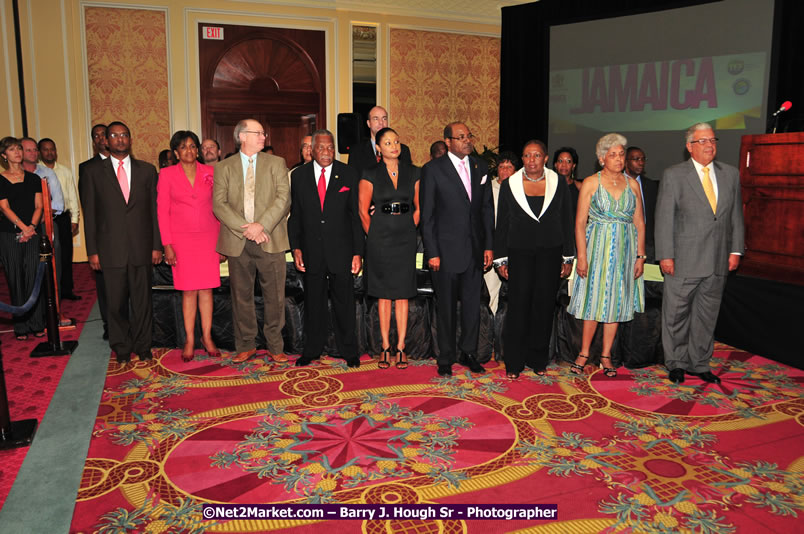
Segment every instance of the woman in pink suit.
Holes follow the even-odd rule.
[[[157,186],[158,218],[166,262],[173,270],[174,287],[182,292],[182,308],[186,338],[181,358],[186,361],[193,360],[195,343],[194,335],[196,312],[200,309],[203,348],[212,356],[221,356],[211,337],[213,306],[212,288],[220,287],[219,265],[221,256],[215,250],[220,225],[212,212],[213,167],[198,162],[198,148],[200,144],[198,137],[192,131],[178,131],[171,137],[170,146],[179,160],[178,164],[161,169]]]

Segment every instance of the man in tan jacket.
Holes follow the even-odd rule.
[[[257,325],[254,301],[255,275],[259,275],[264,305],[264,333],[269,354],[274,361],[281,362],[286,361],[281,333],[284,322],[285,253],[289,248],[287,229],[287,219],[290,203],[288,172],[284,158],[260,152],[264,148],[266,136],[262,125],[252,118],[239,121],[234,130],[234,139],[239,153],[216,164],[214,173],[213,212],[222,223],[216,251],[228,256],[236,354],[232,361],[240,363],[256,354]]]

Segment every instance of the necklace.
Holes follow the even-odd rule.
[[[540,177],[536,179],[530,178],[524,170],[523,171],[523,177],[527,180],[531,182],[536,183],[541,181],[545,178],[545,174],[544,171]]]
[[[617,175],[615,172],[615,174],[611,176],[612,184],[612,185],[616,187],[618,183],[617,180]]]

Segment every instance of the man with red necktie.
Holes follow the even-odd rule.
[[[327,311],[327,293],[331,293],[333,321],[337,348],[349,367],[359,367],[356,332],[355,301],[352,277],[362,269],[363,233],[359,218],[357,203],[358,178],[351,168],[336,160],[333,134],[327,130],[317,130],[312,137],[312,161],[297,168],[291,175],[291,212],[288,224],[289,240],[297,270],[304,273],[305,298],[304,317],[305,342],[303,354],[295,365],[304,366],[319,358],[323,350],[328,330]]]
[[[129,128],[121,122],[113,122],[108,126],[107,135],[110,157],[87,165],[82,176],[82,202],[84,214],[86,249],[91,269],[102,270],[107,298],[110,346],[116,355],[118,363],[130,362],[132,354],[136,354],[141,361],[152,360],[151,343],[153,315],[152,310],[151,289],[153,277],[152,265],[159,263],[163,257],[156,208],[156,189],[157,173],[153,165],[130,157],[131,135]]]

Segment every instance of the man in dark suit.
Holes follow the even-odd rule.
[[[659,185],[657,182],[643,175],[646,161],[646,157],[644,151],[638,147],[632,146],[627,148],[626,153],[626,162],[625,173],[630,177],[637,181],[640,186],[641,196],[645,218],[645,248],[647,259],[647,263],[656,263],[654,231],[655,225],[655,208]]]
[[[256,354],[257,325],[254,298],[255,277],[259,277],[264,306],[264,321],[263,330],[270,358],[276,362],[287,362],[281,333],[285,320],[284,309],[286,270],[285,254],[289,247],[287,232],[287,219],[290,197],[286,163],[283,158],[262,152],[266,137],[263,126],[253,118],[239,121],[234,130],[234,139],[239,153],[214,165],[213,208],[215,216],[222,222],[216,251],[228,257],[236,354],[231,360],[236,363],[244,362]]]
[[[473,136],[465,124],[455,121],[444,128],[444,139],[448,149],[447,155],[430,161],[422,169],[420,192],[422,234],[437,300],[438,375],[451,376],[452,365],[456,360],[456,316],[457,300],[461,300],[461,338],[458,343],[461,353],[457,361],[475,373],[485,372],[477,360],[480,313],[480,301],[483,270],[490,268],[493,258],[493,240],[494,214],[491,188],[486,163],[481,159],[470,156],[473,149]]]
[[[348,165],[354,169],[358,180],[362,177],[362,172],[379,162],[380,156],[375,144],[375,139],[376,133],[389,126],[388,113],[382,106],[375,106],[370,110],[367,124],[370,130],[370,139],[360,141],[356,146],[351,149],[349,154]],[[407,145],[401,143],[401,152],[399,158],[402,162],[412,165],[412,161],[410,151]]]
[[[319,358],[323,350],[328,329],[327,312],[327,292],[331,294],[336,345],[349,367],[360,367],[357,349],[355,307],[353,278],[361,269],[364,240],[358,212],[358,179],[353,169],[334,159],[335,147],[333,134],[326,130],[318,130],[312,134],[312,161],[297,168],[291,175],[291,212],[288,224],[289,238],[296,269],[304,273],[305,299],[305,312],[304,323],[305,337],[304,352],[295,365],[304,367]]]
[[[717,139],[711,125],[700,122],[687,130],[686,146],[691,156],[690,160],[666,169],[660,184],[656,208],[655,250],[664,276],[662,315],[662,338],[665,362],[671,383],[682,383],[686,372],[712,383],[720,383],[720,379],[711,372],[709,362],[713,352],[715,327],[728,271],[736,271],[744,248],[744,232],[739,173],[735,167],[714,161],[717,150]]]
[[[83,205],[83,188],[86,183],[83,179],[86,170],[88,166],[94,163],[102,161],[109,157],[109,152],[107,144],[107,126],[104,124],[95,124],[91,130],[92,144],[94,153],[93,157],[79,164],[79,180],[77,185],[79,194],[79,198]],[[103,326],[103,339],[108,341],[109,337],[108,332],[107,303],[103,277],[103,272],[99,270],[94,272],[98,306],[101,315]]]
[[[98,271],[102,269],[108,306],[109,341],[119,363],[129,362],[133,352],[143,361],[152,359],[151,342],[153,320],[151,290],[153,275],[152,266],[162,261],[162,249],[156,211],[156,169],[150,164],[130,157],[131,135],[127,126],[120,122],[112,122],[107,130],[110,158],[87,165],[82,178],[82,201],[85,218],[86,248],[91,269]]]

